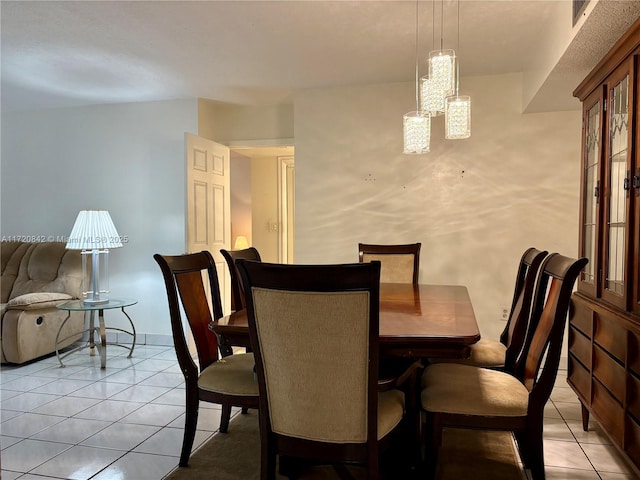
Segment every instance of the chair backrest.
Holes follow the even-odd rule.
[[[361,263],[376,260],[381,262],[381,276],[380,281],[384,283],[409,283],[418,284],[419,268],[419,259],[421,243],[398,245],[380,245],[359,243],[359,260]]]
[[[245,301],[243,287],[235,263],[235,259],[241,259],[261,261],[260,255],[257,249],[253,247],[246,248],[248,249],[230,250],[221,249],[220,251],[227,263],[230,275],[231,287],[231,310],[234,311],[240,310],[245,308]]]
[[[517,361],[523,349],[530,317],[536,281],[541,263],[548,253],[547,251],[541,251],[532,247],[526,250],[521,257],[517,273],[512,304],[508,321],[500,337],[500,341],[506,346],[505,363],[505,371],[513,372]]]
[[[218,337],[208,328],[212,318],[222,318],[222,309],[218,279],[214,259],[208,250],[203,252],[173,256],[165,256],[155,253],[154,258],[159,265],[163,275],[167,294],[172,331],[178,362],[185,376],[190,375],[197,379],[198,371],[189,350],[181,316],[181,305],[194,339],[201,371],[212,363],[218,360]],[[213,309],[213,317],[209,302]]]
[[[371,454],[377,455],[377,398],[380,262],[339,265],[284,265],[239,260],[237,264],[245,288],[250,336],[255,358],[260,395],[261,433],[266,432],[268,438],[288,438],[282,445],[302,440],[323,449],[346,444],[364,444]]]
[[[576,280],[581,271],[588,262],[587,258],[574,259],[555,253],[549,255],[542,264],[538,276],[531,317],[536,329],[529,329],[526,340],[527,352],[522,369],[518,376],[530,392],[529,410],[538,409],[537,414],[542,416],[542,410],[550,395],[556,378],[562,349],[565,324],[567,320],[571,297]]]

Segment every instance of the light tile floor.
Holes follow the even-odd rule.
[[[2,366],[0,373],[0,436],[2,479],[40,480],[63,479],[86,480],[160,480],[177,466],[184,424],[184,395],[183,380],[172,348],[141,345],[135,348],[133,358],[127,359],[125,349],[109,348],[106,370],[99,369],[99,358],[89,356],[86,350],[65,358],[66,368],[60,368],[56,358],[52,357],[21,366]],[[566,372],[561,371],[551,399],[546,409],[545,430],[545,460],[548,480],[639,480],[595,422],[591,422],[589,432],[582,432],[579,403],[565,381]],[[218,431],[220,417],[220,407],[202,402],[194,449]]]

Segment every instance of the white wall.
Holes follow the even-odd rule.
[[[223,103],[199,98],[198,106],[199,112],[199,135],[217,142],[225,144],[248,140],[258,142],[262,140],[285,139],[293,138],[293,106],[290,102],[285,104],[260,106],[247,106]]]
[[[415,109],[414,85],[406,83],[314,90],[299,93],[295,100],[296,176],[296,263],[357,262],[357,243],[403,243],[422,242],[420,281],[427,283],[467,285],[481,330],[487,337],[496,338],[504,325],[499,319],[501,305],[510,305],[517,264],[523,251],[531,245],[572,256],[577,255],[579,195],[580,112],[567,112],[521,115],[522,87],[521,75],[463,78],[461,92],[472,96],[472,138],[465,140],[444,140],[442,117],[434,119],[431,153],[417,156],[402,154],[402,114]]]
[[[154,253],[179,254],[185,251],[185,191],[184,132],[197,133],[197,104],[195,100],[155,102],[7,113],[2,113],[1,230],[3,236],[24,235],[67,236],[80,209],[104,209],[109,210],[119,234],[129,238],[124,248],[113,250],[110,255],[110,285],[113,297],[124,296],[138,298],[139,304],[129,309],[139,334],[171,335],[164,287],[159,268],[152,257]],[[115,312],[106,320],[113,325],[126,325]]]
[[[252,186],[251,159],[237,152],[231,150],[230,157],[230,199],[232,248],[234,248],[235,239],[239,235],[247,236],[248,244],[252,246]]]

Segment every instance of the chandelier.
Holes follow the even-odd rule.
[[[418,74],[418,0],[416,0],[416,111],[405,114],[403,119],[404,133],[404,153],[417,154],[429,152],[430,138],[431,117],[445,116],[445,139],[462,139],[471,137],[471,100],[469,96],[459,95],[459,65],[454,49],[443,49],[444,11],[444,0],[441,1],[440,49],[431,51],[427,60],[428,74],[420,78]],[[434,42],[435,45],[435,0],[432,1],[433,13],[432,17]],[[459,37],[459,4],[460,0],[457,0],[457,21],[458,49],[460,44]]]

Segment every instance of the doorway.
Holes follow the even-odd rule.
[[[263,261],[278,263],[293,263],[295,220],[295,172],[294,147],[290,145],[266,146],[242,146],[240,141],[231,147],[231,222],[232,248],[235,248],[238,239],[242,242],[246,237],[248,246],[254,246],[260,253]]]

